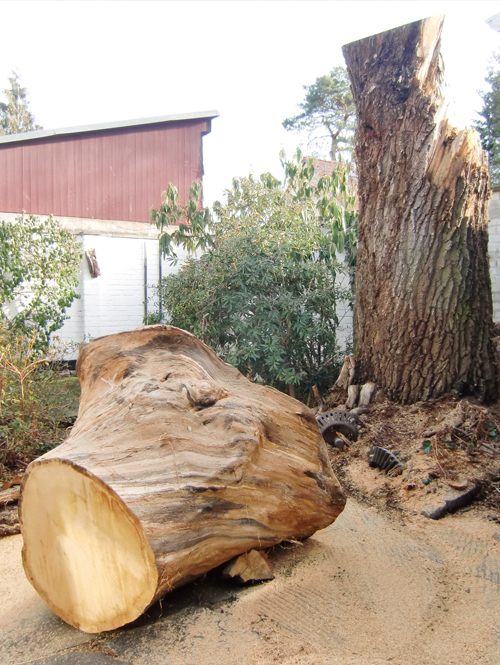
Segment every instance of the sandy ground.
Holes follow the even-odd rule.
[[[213,574],[173,593],[134,624],[110,633],[92,637],[68,626],[50,612],[26,580],[19,557],[23,539],[18,535],[0,540],[0,663],[7,665],[21,664],[60,653],[72,653],[78,664],[78,654],[101,653],[137,665],[250,665],[278,663],[305,665],[387,664],[410,665],[498,665],[500,661],[500,525],[487,519],[487,509],[480,507],[436,521],[409,514],[404,519],[351,499],[337,521],[302,544],[277,547],[269,554],[276,567],[275,580],[243,588],[224,583]]]
[[[131,625],[109,633],[91,636],[72,628],[53,615],[26,580],[21,563],[21,535],[0,538],[0,665],[18,665],[40,660],[40,664],[70,663],[74,665],[119,661],[141,665],[269,665],[273,663],[304,665],[498,665],[500,661],[500,403],[488,409],[468,402],[445,399],[404,407],[385,402],[374,405],[363,421],[359,439],[344,449],[329,448],[332,464],[349,499],[345,510],[335,523],[303,543],[276,547],[268,555],[275,565],[274,581],[242,587],[223,580],[217,571],[170,594]],[[443,503],[455,486],[469,488],[479,483],[481,491],[473,505],[435,522],[420,513]],[[402,464],[402,473],[388,475],[368,466],[368,452],[376,444],[399,454]],[[485,453],[484,444],[490,445],[490,457]]]

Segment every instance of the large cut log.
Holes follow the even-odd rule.
[[[334,521],[345,502],[328,460],[326,448],[313,414],[304,405],[273,389],[252,383],[189,333],[169,326],[151,326],[95,340],[82,350],[76,367],[83,388],[78,419],[67,441],[29,465],[23,481],[20,514],[24,541],[23,560],[27,577],[52,610],[66,622],[89,633],[109,630],[131,622],[164,593],[251,549],[268,547],[284,540],[305,538]]]
[[[487,245],[489,183],[487,161],[476,130],[454,128],[447,119],[447,105],[441,93],[440,41],[443,17],[434,17],[413,23],[343,46],[358,116],[355,153],[358,171],[359,231],[354,318],[354,354],[356,358],[356,383],[375,382],[389,398],[406,403],[438,397],[449,391],[473,395],[484,400],[496,399],[498,389],[495,351],[492,344],[492,308]]]

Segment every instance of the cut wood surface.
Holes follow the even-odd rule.
[[[343,364],[338,377],[334,385],[330,390],[332,391],[337,390],[342,390],[346,391],[349,385],[353,382],[355,374],[355,359],[351,356],[345,356]]]
[[[254,581],[258,581],[274,579],[273,566],[268,559],[266,554],[260,551],[254,549],[241,555],[229,563],[223,570],[223,577],[228,578],[235,578],[243,583]]]
[[[376,388],[376,384],[372,382],[366,382],[361,388],[359,400],[359,407],[364,408],[362,407],[367,407],[370,403],[374,392]]]
[[[54,612],[66,622],[89,633],[110,630],[130,622],[166,592],[251,549],[269,547],[281,541],[305,538],[334,521],[346,503],[329,463],[325,444],[311,410],[275,389],[254,384],[224,362],[192,334],[161,324],[98,339],[83,348],[76,367],[83,388],[78,419],[67,441],[29,465],[23,481],[20,514],[24,542],[23,561],[27,577]]]
[[[356,384],[350,384],[347,389],[348,393],[348,397],[346,403],[346,409],[350,409],[354,408],[358,400],[360,392],[360,386]]]

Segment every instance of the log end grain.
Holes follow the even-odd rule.
[[[114,629],[136,619],[148,606],[154,597],[158,576],[153,552],[138,520],[111,488],[87,471],[64,460],[52,459],[32,464],[24,481],[23,497],[20,514],[24,540],[23,563],[27,577],[40,595],[54,612],[69,624],[85,632],[97,632]]]

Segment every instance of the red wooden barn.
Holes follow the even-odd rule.
[[[145,310],[144,302],[151,293],[151,287],[167,269],[158,255],[157,229],[149,223],[149,208],[159,206],[162,194],[170,181],[178,187],[181,202],[187,201],[191,183],[203,177],[202,138],[211,131],[211,120],[218,116],[218,112],[204,112],[54,130],[44,130],[0,137],[0,218],[10,221],[24,212],[41,216],[52,214],[66,228],[79,237],[86,252],[93,250],[102,275],[93,279],[86,263],[83,267],[80,299],[72,304],[69,320],[61,331],[61,339],[81,342],[83,338],[109,334],[141,325]]]

